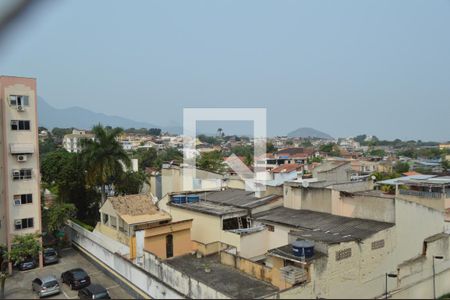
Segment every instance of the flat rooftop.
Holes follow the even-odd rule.
[[[357,240],[362,240],[378,232],[394,226],[394,223],[389,223],[365,219],[345,217],[319,212],[307,210],[299,210],[282,207],[278,207],[267,211],[255,215],[257,221],[281,224],[292,228],[299,229],[298,232],[302,233],[304,239],[310,239],[318,241],[322,241],[327,243]]]
[[[240,189],[234,189],[231,188],[220,191],[199,192],[198,194],[202,200],[204,200],[224,205],[228,205],[240,208],[255,208],[266,204],[276,199],[282,197],[278,195],[270,195],[263,197],[256,197],[254,192],[244,190]]]
[[[203,213],[218,216],[228,215],[230,214],[243,215],[247,215],[247,210],[226,205],[221,205],[213,202],[200,200],[199,202],[189,203],[185,203],[179,204],[171,202],[168,205],[172,206]]]
[[[220,259],[218,255],[213,255],[200,258],[190,254],[173,258],[164,261],[169,265],[191,277],[232,298],[245,299],[263,298],[264,296],[272,294],[278,291],[278,288],[264,281],[256,279],[233,268],[220,263]],[[205,264],[209,265],[211,272],[207,273],[204,270]]]

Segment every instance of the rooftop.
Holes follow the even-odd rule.
[[[263,197],[256,197],[254,192],[240,189],[233,189],[229,188],[221,191],[211,191],[207,192],[199,193],[200,198],[207,201],[217,203],[219,204],[232,206],[240,208],[253,208],[261,206],[281,197],[282,196],[276,195],[271,195]]]
[[[111,204],[114,209],[121,218],[128,224],[135,224],[156,221],[165,220],[169,220],[171,219],[170,215],[158,210],[158,209],[153,203],[151,199],[148,195],[142,194],[136,194],[134,195],[119,196],[113,197],[109,197],[108,200]]]
[[[256,279],[233,268],[220,263],[220,259],[218,255],[207,256],[202,258],[196,258],[194,255],[188,254],[186,255],[169,259],[165,261],[168,264],[189,276],[232,298],[246,299],[263,298],[264,296],[272,294],[278,291],[278,289],[270,284],[261,280]],[[212,271],[207,274],[204,270],[206,263]]]
[[[292,249],[292,244],[290,244],[269,250],[269,255],[277,256],[286,259],[297,262],[302,262],[301,258],[297,256],[294,255]],[[315,260],[326,255],[314,249],[314,255],[311,257],[307,258],[303,261],[307,262]]]
[[[378,232],[394,226],[394,224],[390,223],[364,219],[344,217],[325,213],[307,210],[299,210],[282,207],[278,207],[268,211],[254,215],[259,221],[276,223],[299,229],[299,234],[306,238],[327,243],[338,243],[342,241],[362,240]]]
[[[274,173],[288,173],[293,172],[302,167],[302,165],[300,164],[284,164],[274,168],[271,172]]]
[[[169,205],[189,210],[200,212],[207,214],[219,216],[234,214],[247,215],[247,210],[227,205],[223,205],[208,201],[202,200],[198,202],[188,203],[177,204],[179,203],[170,202]]]

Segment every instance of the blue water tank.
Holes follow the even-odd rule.
[[[181,194],[179,195],[173,195],[172,198],[172,202],[176,204],[181,204],[186,203],[186,195],[181,195]]]
[[[188,195],[187,197],[187,201],[188,203],[192,203],[199,202],[200,198],[199,195]]]
[[[310,241],[304,240],[297,240],[292,243],[292,250],[294,255],[298,257],[301,257],[310,258],[314,256],[314,243]]]

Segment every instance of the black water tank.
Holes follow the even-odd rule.
[[[314,254],[314,243],[310,241],[304,240],[297,240],[292,243],[292,250],[294,255],[298,257],[301,257],[310,258],[315,255]]]

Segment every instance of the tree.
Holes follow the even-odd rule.
[[[273,143],[272,142],[268,142],[266,145],[266,152],[269,153],[273,153],[277,151],[277,150]]]
[[[129,195],[136,194],[140,193],[145,183],[149,183],[147,174],[143,171],[135,172],[127,171],[129,172],[124,172],[114,185],[116,194],[121,195]]]
[[[181,162],[183,159],[183,154],[175,148],[167,148],[159,153],[156,160],[155,165],[155,167],[159,169],[162,167],[162,163],[172,161],[177,162]]]
[[[123,171],[123,165],[130,168],[131,162],[127,154],[117,140],[117,137],[124,131],[120,128],[116,128],[108,130],[99,124],[93,127],[92,131],[95,136],[94,140],[87,139],[83,140],[83,146],[82,157],[87,173],[87,182],[92,185],[100,186],[101,192],[101,205],[106,201],[106,186],[112,183],[111,180],[114,177],[118,178]]]
[[[373,149],[369,151],[369,155],[371,156],[384,157],[386,153],[385,152],[383,149]]]
[[[156,149],[152,148],[145,149],[141,148],[136,151],[135,156],[138,160],[140,169],[143,170],[148,167],[155,167],[157,162],[157,157],[158,157]]]
[[[5,297],[4,293],[6,280],[9,275],[8,272],[8,254],[7,249],[5,245],[0,244],[0,299],[4,299]]]
[[[340,155],[340,151],[338,146],[334,143],[328,143],[323,145],[322,144],[319,148],[319,151],[324,152],[331,156],[338,156]]]
[[[161,129],[159,128],[151,128],[148,130],[148,134],[154,136],[160,136],[161,134]]]
[[[393,168],[396,173],[400,173],[401,174],[409,171],[409,167],[410,167],[408,163],[406,162],[404,162],[398,161],[394,166]]]
[[[43,210],[43,215],[42,217],[44,226],[46,227],[49,232],[55,232],[61,230],[69,219],[75,216],[76,208],[74,204],[57,201],[57,202],[53,203],[49,208]]]
[[[450,161],[445,159],[443,159],[441,164],[442,164],[443,169],[446,170],[450,169]]]
[[[218,151],[210,151],[212,152],[207,152],[202,154],[198,160],[197,158],[197,167],[204,170],[217,173],[223,173],[225,169],[224,160],[223,155]]]

